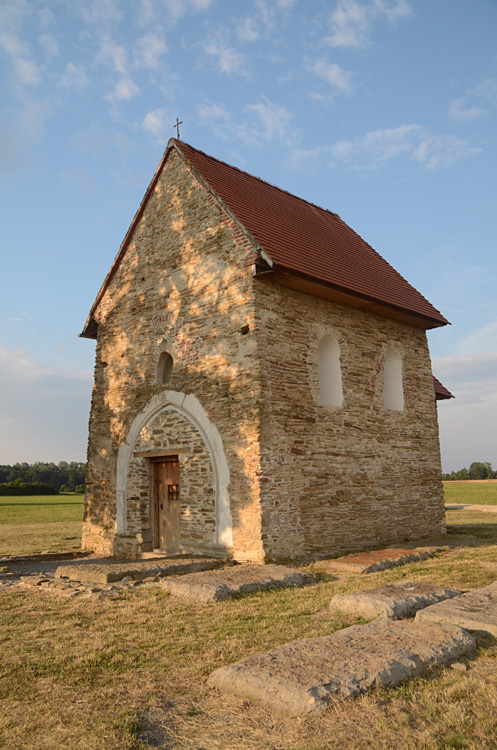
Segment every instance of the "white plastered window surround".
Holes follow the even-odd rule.
[[[384,370],[384,387],[383,391],[384,399],[384,407],[389,410],[404,411],[403,367],[402,358],[400,353],[394,349],[388,349],[385,355],[383,370]]]
[[[342,381],[340,361],[340,348],[338,342],[335,337],[330,334],[326,334],[319,340],[318,350],[319,372],[319,405],[341,407],[343,403],[343,396]]]

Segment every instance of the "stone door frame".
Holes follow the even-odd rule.
[[[153,397],[133,421],[126,438],[119,448],[117,463],[116,492],[116,531],[118,536],[127,536],[127,480],[130,462],[133,456],[134,448],[142,430],[159,412],[166,408],[176,411],[187,419],[198,432],[202,438],[210,457],[213,469],[214,477],[216,532],[216,543],[228,549],[233,547],[232,530],[232,522],[229,492],[230,474],[220,434],[215,425],[210,422],[204,409],[198,399],[192,394],[187,395],[183,393],[167,390]]]

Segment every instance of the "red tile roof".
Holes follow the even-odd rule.
[[[81,336],[96,337],[95,312],[120,263],[129,242],[173,148],[183,156],[207,188],[212,190],[272,261],[272,270],[275,280],[318,296],[330,296],[338,301],[393,316],[425,328],[434,328],[449,323],[442,314],[437,310],[336,214],[319,207],[204,153],[181,141],[171,139],[157,171],[151,182],[93,306]]]
[[[447,399],[454,398],[453,393],[452,395],[444,385],[434,376],[433,377],[434,387],[436,400],[443,400]]]
[[[337,215],[304,200],[245,172],[207,155],[185,143],[174,141],[177,147],[271,258],[276,268],[302,275],[309,279],[329,285],[339,290],[384,304],[424,319],[427,327],[437,327],[449,323],[435,308]]]

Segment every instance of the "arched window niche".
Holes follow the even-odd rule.
[[[343,399],[342,380],[340,362],[340,350],[338,342],[332,335],[327,334],[319,340],[318,350],[319,372],[320,405],[341,407],[343,403]]]
[[[172,376],[174,365],[174,361],[172,355],[165,351],[160,354],[157,363],[155,381],[156,385],[165,385],[169,383]]]
[[[402,358],[399,352],[393,349],[389,349],[386,353],[384,363],[384,407],[389,410],[404,411],[403,369],[402,366]]]

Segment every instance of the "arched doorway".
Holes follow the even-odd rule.
[[[144,551],[158,548],[168,552],[186,552],[224,556],[232,546],[232,527],[229,496],[229,472],[220,435],[216,427],[209,420],[201,404],[195,396],[172,391],[164,391],[153,398],[135,419],[124,442],[119,449],[117,468],[117,537],[136,537],[138,546]]]

